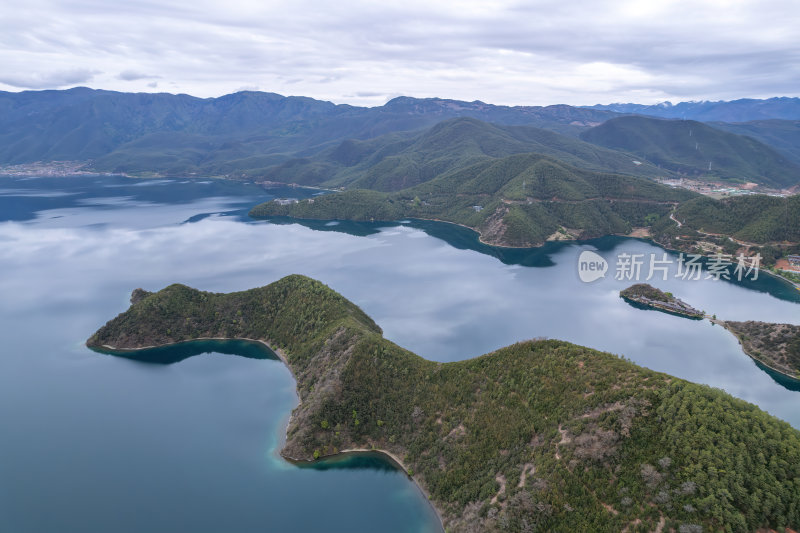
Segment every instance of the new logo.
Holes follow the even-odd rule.
[[[605,277],[605,275],[608,270],[608,263],[601,255],[589,250],[585,250],[580,255],[578,259],[578,272],[580,280],[585,283],[589,283]]]

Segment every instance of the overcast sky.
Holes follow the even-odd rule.
[[[356,105],[380,105],[394,96],[441,97],[513,105],[578,104],[707,100],[800,95],[800,3],[795,0],[703,0],[683,1],[539,0],[523,2],[482,1],[404,0],[398,2],[226,0],[157,1],[95,0],[61,1],[35,0],[3,0],[0,15],[0,90],[66,88],[80,85],[121,91],[178,92],[207,97],[248,89],[307,96]]]

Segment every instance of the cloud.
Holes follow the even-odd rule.
[[[73,69],[69,70],[41,73],[7,74],[0,74],[0,83],[14,87],[24,89],[40,89],[57,88],[85,83],[93,79],[96,72],[85,69]]]
[[[510,104],[592,103],[631,100],[650,102],[667,99],[722,99],[800,94],[800,4],[786,0],[572,0],[550,0],[479,2],[474,0],[433,2],[417,0],[389,4],[347,0],[332,4],[319,1],[299,0],[293,4],[231,0],[222,5],[211,0],[179,0],[168,5],[149,0],[128,4],[124,17],[100,0],[77,0],[66,6],[54,0],[12,0],[0,23],[0,60],[5,72],[52,72],[69,65],[70,69],[121,73],[94,76],[93,87],[124,90],[146,90],[155,71],[175,82],[175,90],[201,96],[218,96],[244,86],[258,86],[268,91],[305,95],[351,104],[380,105],[387,94],[434,96]],[[34,85],[9,76],[0,82],[17,87],[64,86],[63,80],[40,80]]]
[[[118,74],[117,78],[121,80],[128,81],[159,79],[160,76],[146,74],[132,70],[124,70]]]

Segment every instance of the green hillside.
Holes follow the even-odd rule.
[[[716,122],[711,124],[713,127],[737,134],[751,137],[771,147],[794,163],[800,165],[800,120],[763,120],[739,123],[728,123]]]
[[[280,351],[296,380],[300,402],[290,421],[283,456],[297,460],[313,460],[349,448],[379,449],[394,454],[430,497],[449,531],[598,531],[709,530],[754,531],[760,528],[797,527],[800,523],[800,432],[753,406],[719,391],[645,369],[616,356],[560,341],[525,341],[481,357],[453,363],[429,362],[383,338],[378,327],[358,308],[321,283],[301,276],[290,276],[263,288],[229,294],[206,293],[176,284],[153,294],[138,290],[130,309],[105,325],[88,341],[88,345],[132,349],[205,337],[262,339]]]
[[[484,241],[493,244],[512,246],[540,245],[548,238],[586,238],[616,233],[629,233],[634,226],[646,226],[669,212],[675,203],[695,196],[688,191],[671,189],[643,178],[594,172],[573,167],[539,154],[519,154],[499,159],[489,159],[438,177],[414,187],[394,193],[354,190],[322,196],[290,205],[269,202],[255,207],[250,215],[257,218],[281,215],[312,219],[397,220],[410,217],[441,220],[465,225],[480,232]]]
[[[722,131],[702,123],[694,121],[670,120],[633,116],[612,119],[581,134],[582,139],[608,148],[631,152],[656,165],[685,175],[744,182],[751,181],[775,187],[793,186],[800,182],[800,168],[773,149],[752,138]]]
[[[800,242],[800,195],[783,198],[760,195],[734,197],[717,200],[706,197],[699,197],[681,204],[673,215],[684,224],[684,230],[699,230],[703,232],[728,235],[740,240],[759,244],[784,241],[796,243]]]
[[[534,152],[551,156],[572,165],[593,170],[610,171],[649,177],[663,176],[664,172],[649,164],[634,164],[634,156],[606,149],[549,131],[528,126],[505,126],[486,123],[472,118],[457,118],[444,121],[423,132],[415,134],[397,133],[362,141],[350,139],[313,157],[293,159],[265,171],[265,177],[271,181],[390,191],[401,190],[435,178],[443,174],[483,161],[519,153]]]

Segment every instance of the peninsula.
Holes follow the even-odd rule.
[[[704,313],[690,306],[690,305],[675,297],[670,293],[664,292],[646,283],[635,284],[620,292],[620,296],[628,302],[634,302],[647,307],[694,319],[700,319],[704,318]]]
[[[412,187],[393,192],[359,189],[351,189],[289,204],[272,201],[255,206],[249,213],[253,217],[289,216],[294,218],[393,221],[408,218],[436,220],[463,225],[478,232],[483,242],[490,245],[516,247],[540,246],[548,240],[590,238],[611,234],[626,234],[668,215],[677,204],[694,196],[688,191],[672,189],[644,178],[585,170],[540,154],[516,154],[504,158],[476,163],[463,169],[444,174]]]
[[[723,326],[734,334],[739,340],[745,353],[766,366],[789,377],[800,380],[800,326],[788,324],[779,324],[754,321],[739,322],[733,321],[719,321]]]
[[[800,525],[800,432],[754,406],[717,390],[643,368],[614,355],[556,340],[524,341],[477,358],[449,363],[430,362],[383,338],[380,327],[354,304],[320,282],[294,274],[261,288],[227,294],[203,292],[177,284],[154,293],[137,290],[130,308],[99,329],[86,343],[97,350],[133,350],[207,337],[261,340],[280,354],[296,379],[300,402],[291,415],[283,457],[310,461],[351,449],[375,449],[395,456],[430,498],[448,531],[572,531],[733,530],[782,529]]]
[[[255,206],[250,212],[251,218],[262,219],[278,216],[317,220],[394,221],[410,218],[433,220],[458,224],[476,231],[484,244],[509,247],[538,247],[549,241],[587,239],[613,234],[648,238],[664,247],[694,254],[724,253],[730,255],[760,256],[760,266],[772,268],[783,255],[800,253],[800,194],[783,198],[760,195],[715,199],[703,197],[684,189],[673,189],[641,177],[588,170],[540,154],[515,154],[500,159],[480,162],[398,191],[347,188],[338,192],[290,203],[272,200]]]

